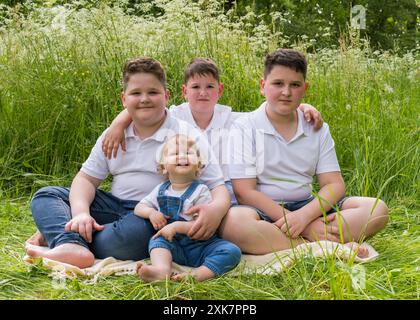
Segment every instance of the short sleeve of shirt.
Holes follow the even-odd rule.
[[[207,186],[203,184],[200,184],[197,189],[200,189],[197,191],[199,191],[197,196],[195,200],[194,198],[193,204],[195,205],[202,204],[207,204],[211,202],[212,200],[211,192]]]
[[[145,197],[140,201],[140,203],[145,205],[156,210],[159,210],[159,207],[157,199],[159,191],[161,184],[159,184]]]
[[[320,140],[320,150],[318,162],[316,168],[316,174],[340,171],[340,167],[337,158],[335,150],[335,144],[329,130],[329,126],[325,123],[321,133]]]
[[[103,180],[107,177],[110,172],[107,160],[102,150],[102,141],[106,131],[106,129],[102,134],[97,140],[87,160],[82,164],[81,171],[93,177],[98,179]]]

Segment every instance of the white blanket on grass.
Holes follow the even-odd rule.
[[[359,262],[368,262],[373,260],[379,255],[372,246],[365,242],[360,246],[367,248],[369,253],[366,257],[362,258],[357,256],[355,250],[347,246],[337,243],[329,241],[319,241],[317,242],[305,243],[300,245],[293,249],[289,249],[263,255],[255,255],[243,254],[241,261],[240,266],[233,270],[232,273],[243,272],[246,274],[258,273],[271,275],[282,271],[286,268],[291,267],[296,260],[310,256],[324,259],[328,257],[333,257],[341,260]],[[83,283],[95,283],[99,277],[103,277],[111,275],[123,275],[127,274],[131,275],[136,273],[136,261],[129,260],[125,261],[118,260],[112,257],[104,259],[96,259],[94,265],[88,268],[82,269],[72,265],[56,261],[46,258],[42,258],[42,266],[52,270],[51,276],[54,278],[82,278]],[[173,272],[177,273],[182,272],[188,272],[192,268],[173,263]],[[38,260],[26,255],[23,259],[29,264],[32,264]],[[37,247],[37,249],[48,250],[48,247]],[[32,243],[26,245],[35,247]],[[146,259],[146,263],[150,260]]]

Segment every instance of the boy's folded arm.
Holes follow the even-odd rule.
[[[282,218],[284,213],[288,213],[288,210],[284,209],[284,212],[278,204],[269,197],[263,193],[256,190],[257,183],[255,178],[251,178],[249,179],[232,179],[232,183],[235,194],[239,204],[249,205],[258,209],[265,213],[271,220],[276,221],[281,218]]]

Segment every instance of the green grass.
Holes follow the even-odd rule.
[[[262,25],[251,33],[244,20],[233,20],[216,6],[200,9],[202,4],[193,5],[190,1],[176,0],[165,6],[165,13],[158,17],[135,17],[116,7],[112,8],[105,6],[82,9],[69,5],[65,8],[32,8],[27,16],[5,14],[11,19],[0,24],[0,299],[419,299],[419,286],[420,136],[419,60],[416,52],[393,54],[386,52],[372,52],[367,42],[352,34],[342,41],[339,49],[326,49],[307,54],[309,63],[308,81],[311,85],[306,101],[316,106],[330,126],[349,195],[380,196],[390,206],[390,222],[384,230],[369,241],[380,254],[378,259],[363,266],[366,272],[366,287],[356,291],[351,282],[351,264],[342,264],[336,260],[304,259],[283,273],[272,276],[252,275],[226,276],[203,283],[196,282],[145,284],[133,276],[103,277],[95,286],[74,280],[59,285],[49,277],[47,271],[39,267],[30,269],[22,262],[24,241],[36,230],[28,206],[33,191],[47,185],[68,185],[88,155],[97,138],[121,109],[119,100],[121,67],[127,58],[146,55],[160,59],[167,71],[172,104],[182,103],[181,89],[184,66],[195,56],[212,57],[220,67],[225,90],[221,103],[230,105],[237,111],[254,110],[263,100],[258,89],[258,80],[262,70],[264,55],[282,43],[292,47],[270,27]],[[305,51],[305,42],[294,46]]]
[[[202,299],[236,299],[240,300],[261,299],[420,299],[419,279],[420,235],[418,205],[407,210],[405,201],[391,203],[391,220],[386,229],[369,241],[380,254],[377,260],[362,265],[365,270],[365,287],[361,290],[353,287],[349,270],[353,264],[342,263],[337,259],[322,259],[306,257],[285,271],[271,276],[257,275],[246,275],[242,272],[237,275],[226,275],[220,278],[201,283],[188,279],[180,283],[162,281],[152,284],[145,284],[135,276],[127,275],[100,278],[95,285],[83,283],[83,279],[67,280],[63,282],[51,279],[47,269],[38,266],[30,267],[22,261],[24,255],[23,242],[35,231],[27,201],[9,199],[0,203],[0,262],[0,299],[175,299],[179,300]]]

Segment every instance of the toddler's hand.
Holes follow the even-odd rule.
[[[155,230],[157,230],[162,229],[166,224],[167,226],[167,220],[164,215],[160,212],[157,211],[150,215],[149,219],[153,226]]]
[[[120,144],[123,151],[126,151],[126,145],[125,141],[124,128],[123,128],[116,126],[111,125],[104,137],[102,144],[102,150],[105,155],[108,159],[111,159],[112,155],[115,159],[116,158],[118,150]]]
[[[176,233],[176,224],[174,223],[170,224],[165,226],[156,233],[152,238],[152,239],[156,239],[157,237],[162,236],[167,240],[171,242]]]

